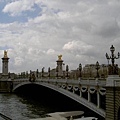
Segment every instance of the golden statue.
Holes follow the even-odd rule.
[[[62,60],[61,57],[62,59],[62,55],[58,55],[58,60]]]
[[[4,50],[4,58],[7,58],[7,50]]]

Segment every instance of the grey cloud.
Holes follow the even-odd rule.
[[[2,47],[6,45],[11,47],[13,49],[9,49],[8,53],[11,58],[10,61],[11,62],[10,67],[11,71],[17,71],[17,72],[31,69],[36,70],[37,68],[41,69],[43,66],[47,69],[49,67],[54,68],[56,64],[57,55],[62,53],[64,62],[70,66],[70,69],[76,69],[79,63],[85,64],[94,63],[98,60],[101,64],[103,63],[107,63],[105,56],[106,52],[110,53],[109,47],[113,44],[116,48],[115,52],[120,51],[120,41],[119,43],[120,37],[119,33],[120,31],[120,22],[119,9],[120,3],[116,0],[114,2],[111,0],[102,0],[98,1],[94,0],[65,0],[64,2],[60,0],[43,1],[43,0],[32,1],[32,3],[28,0],[27,1],[31,8],[26,8],[23,10],[31,9],[33,3],[40,5],[42,1],[42,10],[40,13],[40,15],[35,18],[28,17],[28,22],[24,23],[20,23],[16,22],[9,24],[0,24],[0,42]],[[22,11],[15,11],[16,8],[14,6],[14,12],[8,8],[6,8],[6,12],[10,12],[15,15],[17,13]],[[55,13],[53,10],[61,10]],[[16,59],[16,65],[14,63]],[[0,55],[2,56],[2,52]],[[118,63],[120,64],[119,60]],[[18,68],[17,63],[19,66]]]
[[[111,20],[112,21],[107,20],[109,21],[104,22],[100,27],[96,28],[95,34],[97,34],[101,36],[107,38],[105,37],[110,38],[112,37],[113,38],[118,36],[120,31],[120,28],[117,22],[118,21],[113,20],[115,21]]]

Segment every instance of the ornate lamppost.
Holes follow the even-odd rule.
[[[116,59],[120,58],[120,53],[118,51],[118,56],[116,57],[114,53],[115,49],[116,48],[112,45],[110,48],[111,53],[110,57],[106,52],[106,57],[108,61],[108,65],[109,65],[109,61],[111,58],[112,65],[109,69],[109,74],[117,74],[118,72],[117,70],[116,72],[117,66],[115,66],[114,62],[115,64],[115,59]],[[110,68],[111,68],[111,69],[110,70]]]
[[[63,80],[65,77],[65,63],[63,63]]]
[[[82,66],[80,62],[79,67],[79,76],[80,80],[82,76],[81,70],[82,72]]]
[[[44,66],[42,69],[42,77],[44,77]]]
[[[23,78],[26,78],[26,75],[24,71],[23,74]]]
[[[68,78],[68,75],[69,67],[70,66],[66,65],[66,78]]]
[[[58,78],[58,65],[56,68],[56,78]]]
[[[39,70],[38,72],[38,68],[36,72],[36,76],[38,79]]]
[[[48,76],[50,79],[50,66],[48,69]]]
[[[99,78],[99,72],[98,71],[100,68],[98,60],[96,63],[96,67],[97,73],[96,78]]]

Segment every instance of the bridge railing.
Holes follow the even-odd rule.
[[[64,84],[75,84],[79,85],[80,84],[85,85],[89,85],[98,86],[96,85],[101,86],[105,86],[106,85],[106,81],[101,79],[99,80],[100,79],[92,80],[88,79],[84,80],[76,80],[72,79],[74,80],[70,79],[36,79],[36,81],[42,82],[57,83],[61,84],[59,83]],[[17,83],[29,81],[29,79],[27,78],[23,78],[21,79],[15,79],[14,82],[19,82]],[[117,86],[119,84],[120,86],[120,81],[116,81]]]
[[[46,82],[53,83],[57,83],[61,84],[59,83],[64,84],[71,84],[76,85],[74,84],[78,85],[82,84],[83,85],[90,85],[97,86],[97,85],[101,86],[105,86],[106,85],[106,81],[104,80],[98,80],[100,79],[92,80],[87,79],[89,80],[78,80],[64,79],[37,79],[36,81]]]

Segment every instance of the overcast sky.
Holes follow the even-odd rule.
[[[61,54],[64,56],[62,58],[67,66],[68,63],[70,70],[77,68],[80,62],[83,66],[86,64],[95,64],[98,60],[100,64],[108,64],[105,55],[106,51],[111,56],[110,49],[111,45],[114,45],[115,49],[116,56],[119,50],[120,51],[120,0],[0,0],[0,55],[2,59],[4,50],[8,50],[8,57],[10,58],[9,63],[9,72],[19,72],[39,69],[40,72],[43,66],[47,72],[48,67],[55,68],[56,66],[56,60],[58,59],[58,55]],[[120,64],[120,60],[116,60],[116,63]],[[0,66],[2,72],[2,60]]]

